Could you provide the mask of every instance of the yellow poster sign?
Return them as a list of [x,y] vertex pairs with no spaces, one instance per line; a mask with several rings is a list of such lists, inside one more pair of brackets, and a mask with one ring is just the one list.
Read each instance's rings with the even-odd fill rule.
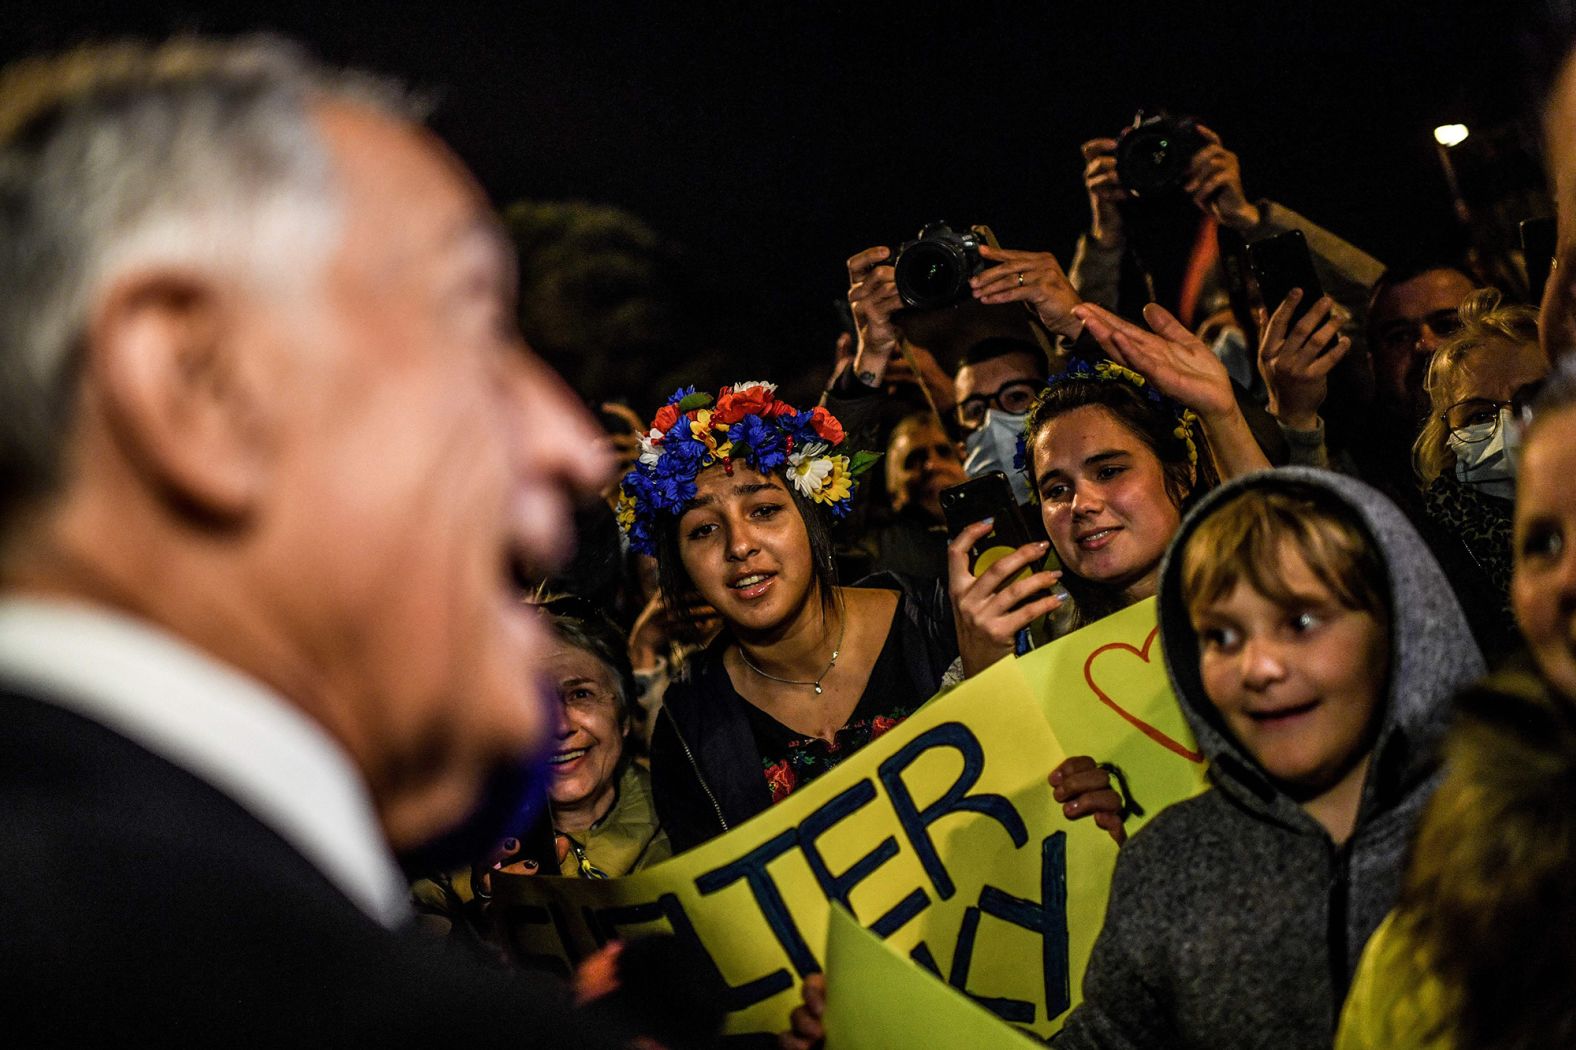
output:
[[833,905],[830,914],[827,951],[827,995],[824,1019],[826,1050],[873,1050],[888,1047],[923,1047],[927,1050],[1029,1050],[1042,1045],[1024,1036],[987,1009],[961,995],[934,976],[913,965],[861,925],[844,909]]
[[1118,763],[1146,815],[1198,790],[1202,765],[1168,688],[1154,637],[1153,602],[1146,602],[1022,658],[1005,660],[928,705],[823,777],[731,832],[639,875],[607,881],[517,876],[495,878],[495,899],[518,952],[546,966],[563,969],[610,939],[664,931],[700,944],[728,988],[729,1032],[782,1031],[802,977],[824,968],[830,903],[845,906],[860,925],[997,1016],[1041,1036],[1052,1034],[1078,996],[1083,969],[1101,922],[1116,848],[1107,835],[1088,821],[1068,822],[1051,796],[1046,775],[1070,753]]

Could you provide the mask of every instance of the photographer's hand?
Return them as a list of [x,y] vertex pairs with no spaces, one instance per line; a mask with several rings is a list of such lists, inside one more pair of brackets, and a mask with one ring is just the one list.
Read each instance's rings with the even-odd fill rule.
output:
[[850,283],[848,298],[855,322],[858,340],[853,365],[856,377],[869,386],[881,386],[888,363],[898,348],[898,331],[891,315],[903,305],[896,286],[894,268],[888,261],[892,251],[884,246],[877,246],[860,252],[849,259],[847,265]]
[[1350,339],[1339,333],[1345,317],[1331,298],[1325,297],[1316,302],[1295,325],[1290,325],[1290,318],[1304,294],[1301,289],[1293,289],[1263,327],[1259,350],[1258,365],[1269,395],[1268,411],[1287,427],[1306,431],[1318,428],[1318,411],[1326,397],[1329,373],[1350,349]]
[[997,264],[970,279],[974,298],[984,304],[1023,302],[1031,308],[1049,331],[1069,339],[1076,339],[1083,326],[1072,310],[1082,301],[1052,253],[1002,249],[981,245],[980,257]]
[[1129,199],[1129,195],[1121,186],[1117,172],[1115,155],[1117,140],[1110,138],[1098,138],[1086,142],[1080,147],[1085,160],[1084,183],[1089,196],[1091,212],[1090,237],[1100,246],[1106,248],[1118,248],[1124,240],[1123,221],[1119,205]]
[[1198,125],[1198,130],[1208,144],[1192,157],[1183,188],[1200,210],[1212,215],[1223,225],[1239,232],[1250,230],[1262,221],[1260,209],[1245,196],[1238,155],[1222,146],[1220,136],[1205,126]]

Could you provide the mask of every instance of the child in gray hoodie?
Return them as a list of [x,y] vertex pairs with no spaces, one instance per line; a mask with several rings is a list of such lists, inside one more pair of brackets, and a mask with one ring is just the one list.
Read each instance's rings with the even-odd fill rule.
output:
[[1399,511],[1378,493],[1353,479],[1320,471],[1290,468],[1250,475],[1210,493],[1183,523],[1162,566],[1158,603],[1163,649],[1172,684],[1210,766],[1211,790],[1162,812],[1122,847],[1105,920],[1084,979],[1084,1000],[1053,1043],[1060,1048],[1328,1048],[1345,992],[1364,944],[1395,900],[1408,833],[1437,781],[1436,745],[1445,725],[1451,694],[1483,672],[1481,655],[1439,566]]

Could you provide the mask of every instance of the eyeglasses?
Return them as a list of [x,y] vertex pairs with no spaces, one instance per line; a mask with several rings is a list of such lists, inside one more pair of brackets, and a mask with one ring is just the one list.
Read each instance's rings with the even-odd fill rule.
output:
[[977,394],[963,400],[957,405],[957,417],[960,423],[967,427],[974,428],[982,424],[987,411],[993,408],[1004,413],[1020,414],[1028,411],[1044,384],[1038,380],[1016,379],[1005,383],[992,394]]
[[[1475,443],[1488,440],[1497,432],[1503,411],[1509,408],[1512,418],[1523,424],[1530,422],[1532,405],[1544,381],[1538,380],[1522,386],[1515,391],[1510,400],[1504,401],[1482,398],[1469,398],[1450,406],[1441,417],[1453,436],[1464,443]],[[1483,424],[1489,424],[1486,430],[1478,430]]]

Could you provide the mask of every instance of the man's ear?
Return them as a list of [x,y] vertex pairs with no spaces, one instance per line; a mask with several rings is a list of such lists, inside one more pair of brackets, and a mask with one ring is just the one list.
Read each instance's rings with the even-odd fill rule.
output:
[[112,437],[134,469],[143,473],[150,485],[184,509],[221,522],[243,519],[256,505],[267,477],[270,463],[263,362],[246,360],[234,291],[207,274],[170,269],[133,272],[112,285],[89,320],[85,361],[90,385],[97,389]]

